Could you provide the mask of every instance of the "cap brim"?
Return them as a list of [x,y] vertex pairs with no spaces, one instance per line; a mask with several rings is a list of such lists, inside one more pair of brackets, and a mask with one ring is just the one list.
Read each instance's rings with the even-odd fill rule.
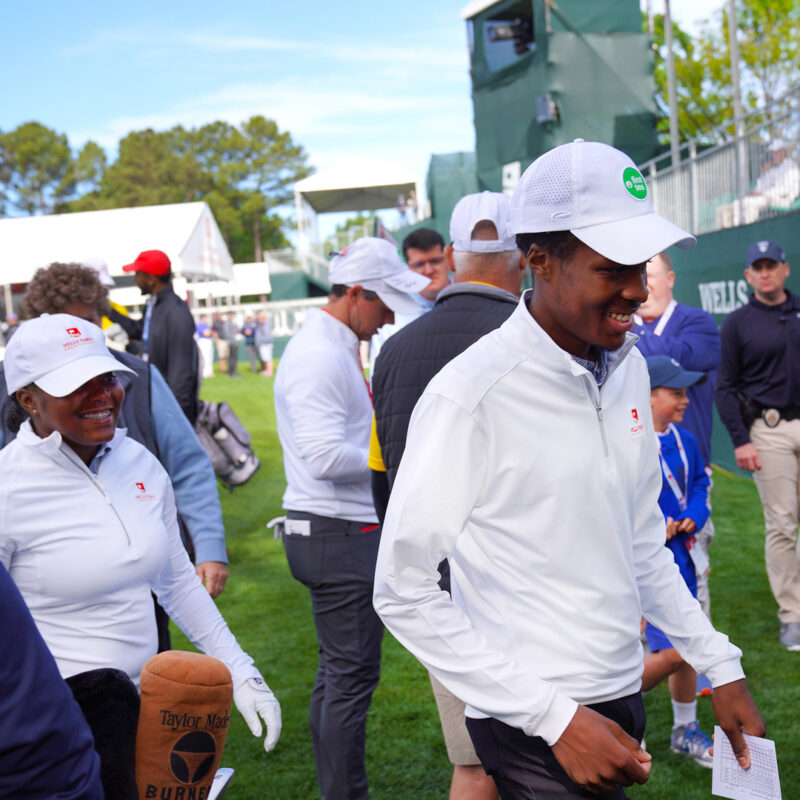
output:
[[[414,298],[411,294],[396,289],[381,280],[376,280],[372,281],[364,281],[359,283],[364,289],[375,292],[383,303],[391,310],[396,313],[406,315],[413,315],[420,311],[421,305]],[[429,281],[425,278],[423,288],[428,285]]]
[[687,388],[704,383],[708,376],[702,372],[685,370],[673,378],[663,382],[660,386],[674,389]]
[[96,376],[111,372],[127,372],[135,375],[135,372],[109,355],[94,355],[72,361],[60,367],[33,381],[42,390],[54,397],[63,397],[71,393]]
[[98,277],[101,283],[102,284],[109,287],[111,286],[115,286],[116,284],[114,280],[109,274],[99,273]]
[[136,263],[131,263],[133,264],[124,265],[121,269],[125,272],[134,272],[138,269]]
[[649,213],[625,219],[571,230],[578,239],[601,255],[616,263],[628,265],[643,263],[672,246],[689,249],[695,246],[697,238],[655,213]]

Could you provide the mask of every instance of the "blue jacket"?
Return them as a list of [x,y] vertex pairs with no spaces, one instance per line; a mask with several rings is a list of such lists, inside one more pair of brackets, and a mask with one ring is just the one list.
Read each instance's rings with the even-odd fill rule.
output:
[[709,378],[705,383],[689,388],[688,393],[690,403],[685,413],[682,426],[693,434],[697,440],[703,465],[709,466],[711,462],[711,441],[716,370],[720,363],[721,352],[720,335],[713,317],[705,311],[678,303],[660,337],[653,332],[659,319],[637,325],[634,331],[640,338],[637,346],[644,356],[667,355],[678,361],[687,370],[705,372]]
[[0,630],[4,644],[0,656],[0,798],[27,798],[31,800],[103,800],[104,795],[100,780],[100,764],[89,727],[67,684],[62,680],[55,662],[37,629],[24,601],[5,568],[0,564]]
[[[677,499],[662,472],[663,483],[659,499],[659,506],[665,518],[672,517],[675,521],[689,517],[695,522],[698,531],[705,525],[710,514],[708,499],[710,480],[705,471],[696,439],[689,431],[677,426],[688,462],[688,480],[685,480],[684,469],[673,433],[669,432],[663,436],[659,436],[662,456],[671,470],[680,488],[687,496],[687,507],[685,511],[681,510]],[[687,546],[688,534],[678,534],[667,541],[667,546],[671,551],[683,577],[690,589],[696,592],[696,574]]]

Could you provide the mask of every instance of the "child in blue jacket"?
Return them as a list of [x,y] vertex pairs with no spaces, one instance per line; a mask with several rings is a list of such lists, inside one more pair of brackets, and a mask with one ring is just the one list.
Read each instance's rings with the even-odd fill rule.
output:
[[[679,426],[688,403],[687,388],[707,380],[704,373],[684,370],[677,361],[667,356],[654,356],[646,359],[651,383],[651,407],[654,426],[658,439],[663,481],[659,504],[666,521],[667,538],[666,545],[672,552],[682,576],[693,595],[697,592],[697,568],[707,570],[707,563],[694,564],[692,549],[695,533],[705,525],[709,515],[708,495],[710,483],[694,436]],[[641,690],[648,691],[668,676],[674,716],[670,745],[672,750],[687,755],[704,767],[711,768],[714,760],[709,753],[712,741],[700,728],[697,721],[696,672],[680,656],[661,630],[647,622],[645,630],[650,652],[645,658]]]

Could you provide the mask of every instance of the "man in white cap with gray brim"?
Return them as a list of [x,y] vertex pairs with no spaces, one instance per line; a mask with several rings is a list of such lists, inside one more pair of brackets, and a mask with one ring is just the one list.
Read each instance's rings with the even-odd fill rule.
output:
[[329,269],[330,294],[324,308],[310,310],[302,327],[289,343],[276,371],[275,400],[278,433],[283,450],[287,487],[282,500],[288,515],[282,524],[284,545],[292,575],[309,588],[319,647],[318,668],[311,701],[310,726],[320,792],[328,800],[360,800],[368,797],[364,757],[366,717],[373,690],[378,683],[383,626],[372,606],[373,577],[379,537],[367,463],[372,413],[371,397],[359,357],[359,341],[367,341],[384,324],[392,322],[395,312],[410,314],[418,307],[412,296],[426,287],[430,280],[409,270],[389,241],[364,236],[332,259]]
[[[646,720],[641,696],[642,650],[639,635],[641,614],[665,631],[684,659],[712,680],[714,710],[743,768],[749,766],[749,752],[741,732],[762,736],[766,728],[745,684],[738,649],[712,627],[673,565],[658,502],[662,480],[650,408],[648,371],[630,333],[634,312],[646,298],[646,260],[672,245],[693,247],[694,237],[654,213],[647,185],[629,157],[608,145],[577,140],[544,153],[525,172],[511,201],[511,226],[535,279],[508,321],[444,367],[431,382],[416,407],[384,523],[375,581],[375,605],[387,626],[466,706],[467,726],[485,769],[494,777],[502,798],[625,797],[623,786],[647,781],[651,757],[640,746]],[[438,562],[446,555],[451,566],[452,600],[436,586]],[[435,478],[448,475],[447,493]]]

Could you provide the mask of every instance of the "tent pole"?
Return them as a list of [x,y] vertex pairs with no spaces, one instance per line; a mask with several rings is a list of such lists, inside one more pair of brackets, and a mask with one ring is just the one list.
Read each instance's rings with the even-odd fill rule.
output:
[[11,284],[5,284],[3,288],[6,313],[6,318],[8,318],[8,315],[14,311],[13,306],[13,300],[11,288]]

